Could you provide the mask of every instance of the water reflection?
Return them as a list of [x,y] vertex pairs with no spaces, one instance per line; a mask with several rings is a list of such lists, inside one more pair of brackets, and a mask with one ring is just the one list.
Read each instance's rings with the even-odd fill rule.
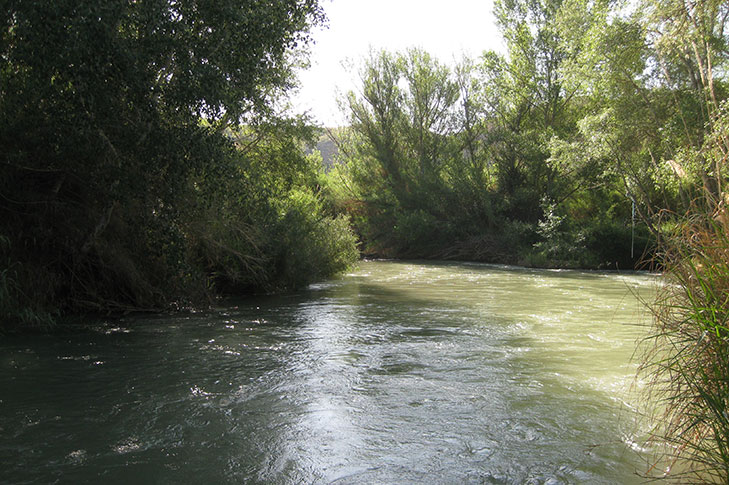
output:
[[12,339],[2,344],[0,386],[14,391],[0,397],[0,434],[0,461],[8,464],[7,481],[110,481],[246,483],[635,483],[641,458],[627,445],[638,430],[629,407],[636,399],[629,389],[636,369],[630,358],[644,329],[637,325],[643,313],[634,293],[650,294],[654,282],[649,275],[538,271],[469,264],[365,262],[355,274],[314,286],[301,294],[235,302],[215,312],[190,316],[129,320],[64,338]]

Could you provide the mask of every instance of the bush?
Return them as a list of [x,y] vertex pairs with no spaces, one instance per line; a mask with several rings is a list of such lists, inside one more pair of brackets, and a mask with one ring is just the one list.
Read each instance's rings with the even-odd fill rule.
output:
[[537,253],[531,261],[544,262],[549,266],[579,266],[579,260],[583,258],[585,253],[584,242],[584,233],[576,230],[567,223],[565,215],[558,215],[555,204],[543,202],[544,218],[537,224],[537,232],[541,240],[533,245]]
[[349,225],[349,219],[343,215],[333,218],[324,214],[319,199],[309,190],[296,190],[285,200],[281,202],[280,212],[281,216],[267,237],[273,257],[273,272],[268,277],[267,285],[271,288],[290,288],[299,287],[321,278],[343,271],[355,263],[359,257],[356,238]]
[[296,288],[344,270],[359,259],[358,244],[346,218],[331,216],[314,187],[321,164],[314,159],[304,156],[297,141],[307,135],[305,127],[290,125],[269,128],[272,132],[260,134],[241,133],[241,137],[258,139],[258,143],[247,152],[236,151],[230,154],[226,165],[220,164],[220,174],[203,174],[195,183],[196,190],[190,195],[194,201],[187,230],[190,243],[189,258],[195,273],[207,276],[216,290],[225,293],[257,292]]
[[559,214],[554,206],[549,204],[545,206],[545,216],[537,225],[538,242],[533,245],[533,250],[526,255],[525,259],[528,265],[540,267],[548,266],[603,269],[617,269],[632,270],[652,252],[654,240],[645,225],[641,224],[634,228],[619,221],[607,219],[588,219],[579,223]]

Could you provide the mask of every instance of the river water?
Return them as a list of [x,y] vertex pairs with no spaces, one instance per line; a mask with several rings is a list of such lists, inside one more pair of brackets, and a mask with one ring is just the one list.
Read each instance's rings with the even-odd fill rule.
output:
[[231,301],[214,311],[172,316],[139,317],[99,322],[87,330],[56,336],[6,337],[0,340],[0,483],[251,483],[292,484],[453,483],[608,484],[639,483],[644,459],[634,442],[641,433],[636,420],[635,347],[646,331],[647,314],[635,295],[650,296],[656,285],[651,275],[532,270],[474,264],[369,261],[350,274],[290,295]]

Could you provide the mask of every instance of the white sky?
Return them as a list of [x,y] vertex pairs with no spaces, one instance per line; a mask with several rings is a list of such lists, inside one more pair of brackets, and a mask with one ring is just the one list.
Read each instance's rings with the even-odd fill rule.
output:
[[[384,48],[392,52],[403,51],[409,47],[421,47],[444,63],[452,63],[454,59],[461,59],[464,53],[476,59],[485,50],[504,50],[492,13],[493,0],[322,0],[321,4],[327,14],[329,27],[314,31],[315,44],[311,47],[310,68],[300,73],[301,91],[292,98],[295,113],[307,111],[319,122],[327,126],[340,126],[346,124],[346,119],[337,106],[337,93],[344,93],[357,88],[357,69],[371,48],[378,50]],[[344,64],[355,66],[347,69]]]

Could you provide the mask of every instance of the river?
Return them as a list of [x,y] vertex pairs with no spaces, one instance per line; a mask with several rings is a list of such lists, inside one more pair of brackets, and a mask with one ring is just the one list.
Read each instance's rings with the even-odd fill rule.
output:
[[635,411],[635,344],[646,332],[647,313],[635,295],[649,296],[656,286],[651,275],[537,270],[475,264],[367,261],[349,274],[289,295],[233,300],[211,311],[171,316],[140,316],[96,322],[88,329],[51,336],[4,337],[0,342],[0,481],[6,483],[191,483],[340,484],[441,483],[619,484],[639,483],[644,459],[634,441],[640,433]]

